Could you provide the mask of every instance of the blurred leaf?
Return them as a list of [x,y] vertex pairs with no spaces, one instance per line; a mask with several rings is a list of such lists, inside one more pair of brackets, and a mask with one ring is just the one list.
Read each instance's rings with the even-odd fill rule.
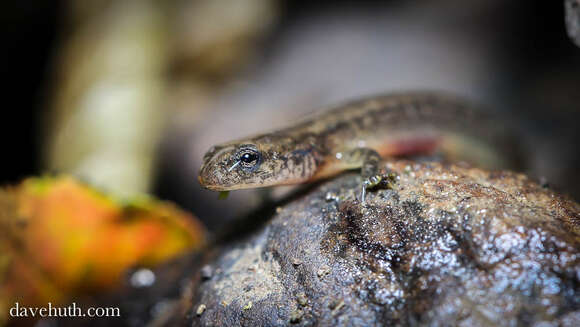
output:
[[17,301],[22,305],[44,305],[48,302],[55,304],[61,303],[77,295],[112,289],[119,283],[124,272],[131,266],[153,266],[186,251],[200,248],[204,241],[204,228],[195,218],[170,204],[149,198],[142,198],[123,205],[117,201],[69,177],[51,178],[30,178],[14,188],[0,190],[0,323],[8,310]]

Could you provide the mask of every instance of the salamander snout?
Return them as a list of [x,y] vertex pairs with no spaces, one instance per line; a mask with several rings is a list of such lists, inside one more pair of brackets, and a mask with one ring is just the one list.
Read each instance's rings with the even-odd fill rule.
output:
[[285,137],[262,136],[254,139],[238,141],[224,144],[213,147],[205,154],[199,176],[200,184],[205,188],[216,191],[224,191],[303,183],[313,176],[317,167],[311,148],[297,147],[297,143],[293,138]]
[[264,158],[262,154],[254,144],[241,144],[235,145],[213,147],[205,154],[198,178],[201,185],[211,190],[222,191],[246,188],[255,187],[255,176],[258,172]]

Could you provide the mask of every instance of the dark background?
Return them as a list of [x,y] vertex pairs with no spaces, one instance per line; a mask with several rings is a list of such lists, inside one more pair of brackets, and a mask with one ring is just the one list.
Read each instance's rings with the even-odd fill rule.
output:
[[37,2],[15,1],[3,1],[0,6],[2,50],[1,54],[2,64],[0,65],[5,82],[2,110],[3,115],[1,119],[0,136],[2,147],[2,160],[0,172],[0,184],[16,182],[27,176],[40,173],[40,130],[43,105],[50,75],[50,65],[55,50],[58,45],[59,25],[61,21],[61,1],[41,1]]

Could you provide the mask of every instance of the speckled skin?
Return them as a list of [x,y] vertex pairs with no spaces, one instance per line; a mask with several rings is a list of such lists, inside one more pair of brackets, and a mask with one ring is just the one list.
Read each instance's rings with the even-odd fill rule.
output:
[[[378,170],[381,157],[420,154],[432,154],[436,151],[442,152],[448,160],[464,160],[486,167],[514,168],[518,160],[509,131],[496,121],[490,119],[482,112],[475,109],[463,100],[453,96],[436,92],[407,92],[368,97],[334,107],[323,113],[284,129],[214,146],[205,154],[199,176],[201,185],[209,189],[219,191],[303,183],[334,175],[347,169],[362,168],[363,188],[374,185],[384,174]],[[249,168],[239,164],[239,157],[249,150],[258,156]]]

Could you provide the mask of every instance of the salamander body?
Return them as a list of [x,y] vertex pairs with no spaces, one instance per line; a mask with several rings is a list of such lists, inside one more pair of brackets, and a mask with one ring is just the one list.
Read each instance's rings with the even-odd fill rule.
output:
[[214,146],[205,154],[199,176],[200,185],[212,190],[221,191],[302,183],[306,183],[337,174],[347,169],[360,168],[363,180],[363,198],[365,189],[377,185],[385,176],[379,167],[382,157],[443,153],[447,160],[463,160],[488,168],[513,168],[519,165],[519,158],[508,125],[502,124],[458,97],[436,92],[406,92],[369,97],[339,105],[298,123],[283,129]]

